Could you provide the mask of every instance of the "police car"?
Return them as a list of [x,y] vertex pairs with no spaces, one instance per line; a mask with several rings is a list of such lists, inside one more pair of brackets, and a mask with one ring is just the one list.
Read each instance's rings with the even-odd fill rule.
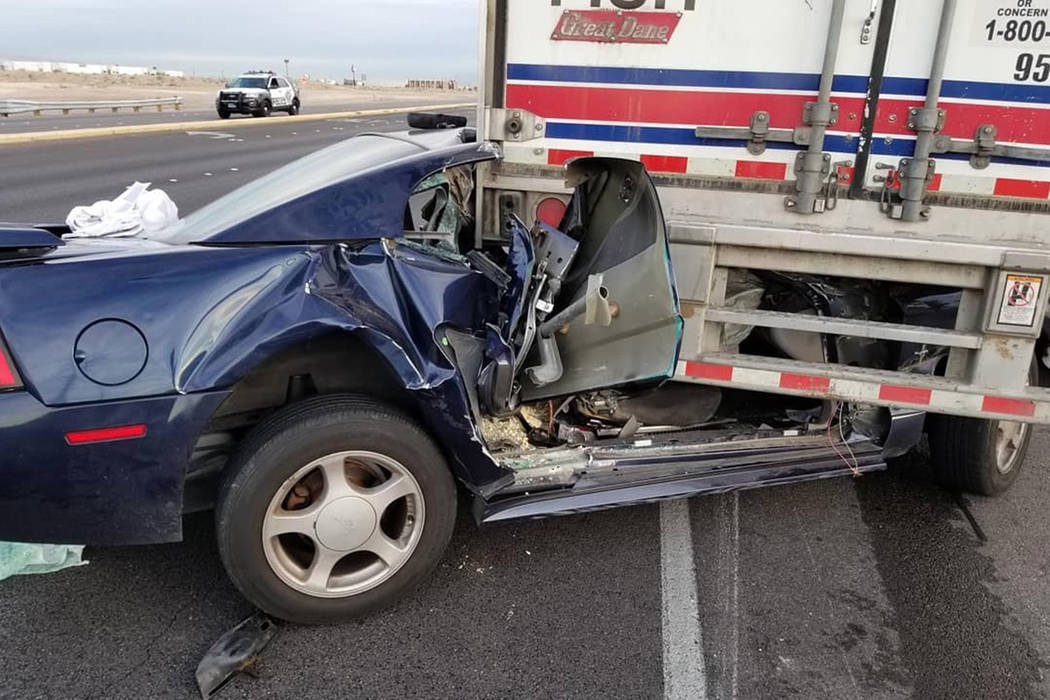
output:
[[271,71],[250,71],[237,77],[225,88],[219,91],[216,100],[216,107],[219,118],[226,119],[232,114],[250,114],[257,117],[267,117],[273,111],[286,111],[291,115],[299,114],[300,102],[298,89],[286,78],[278,75]]

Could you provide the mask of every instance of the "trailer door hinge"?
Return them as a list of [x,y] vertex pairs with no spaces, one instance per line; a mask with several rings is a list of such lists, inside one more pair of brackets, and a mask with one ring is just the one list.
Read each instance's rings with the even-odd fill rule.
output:
[[496,141],[524,142],[545,137],[546,129],[545,120],[525,110],[515,109],[489,108],[486,112],[489,140]]
[[753,155],[760,155],[765,152],[767,140],[770,134],[770,116],[768,112],[764,111],[757,111],[752,116],[750,122],[751,137],[747,147],[748,151]]
[[970,160],[971,166],[976,169],[985,169],[990,165],[991,159],[996,150],[997,130],[995,126],[990,124],[986,124],[978,127],[974,139],[975,151]]
[[953,139],[945,135],[940,135],[933,141],[932,152],[937,154],[948,153],[970,154],[970,165],[975,169],[986,169],[990,164],[993,157],[1003,157],[1023,160],[1045,162],[1050,160],[1050,149],[1043,147],[1032,147],[999,143],[997,127],[992,124],[983,124],[977,127],[973,140]]
[[747,140],[747,151],[753,155],[761,155],[766,151],[768,142],[791,143],[798,145],[805,145],[805,136],[800,129],[792,129],[774,128],[770,126],[771,118],[769,112],[760,110],[752,114],[749,126],[700,126],[695,128],[694,135],[699,139]]

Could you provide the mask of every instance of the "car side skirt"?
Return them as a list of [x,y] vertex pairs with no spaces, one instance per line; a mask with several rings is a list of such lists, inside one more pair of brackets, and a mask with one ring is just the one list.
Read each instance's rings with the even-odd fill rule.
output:
[[679,452],[660,461],[652,459],[661,446],[649,447],[634,454],[626,450],[620,456],[594,460],[592,454],[583,458],[592,465],[600,461],[600,470],[583,473],[570,487],[488,500],[475,499],[474,514],[479,524],[518,519],[564,515],[704,494],[720,493],[866,473],[885,469],[882,448],[865,438],[853,437],[846,443],[832,444],[823,439],[823,445],[802,444],[771,449],[726,445],[719,449],[690,454]]

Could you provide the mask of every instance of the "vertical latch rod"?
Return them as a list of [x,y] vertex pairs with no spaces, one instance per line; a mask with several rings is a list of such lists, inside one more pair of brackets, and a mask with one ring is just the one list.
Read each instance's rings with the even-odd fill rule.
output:
[[830,101],[844,19],[845,0],[834,0],[833,4],[817,103],[807,103],[804,116],[810,127],[808,149],[799,155],[795,168],[797,176],[797,193],[787,198],[785,204],[787,208],[802,214],[812,214],[823,210],[823,206],[817,206],[826,176],[830,171],[830,156],[824,153],[824,145],[827,128],[836,122],[837,106]]
[[900,217],[902,221],[915,222],[929,217],[929,208],[923,204],[927,190],[932,162],[930,158],[937,133],[943,128],[946,116],[945,112],[938,107],[945,70],[945,64],[958,0],[944,0],[924,108],[914,109],[909,113],[909,124],[917,133],[917,137],[914,155],[899,174],[901,185],[900,195],[901,201]]

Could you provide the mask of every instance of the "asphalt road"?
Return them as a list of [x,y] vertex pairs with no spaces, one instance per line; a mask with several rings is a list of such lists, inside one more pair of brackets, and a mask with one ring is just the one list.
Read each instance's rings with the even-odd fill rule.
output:
[[[75,110],[66,115],[54,112],[45,112],[39,117],[23,114],[0,118],[0,135],[4,134],[86,128],[123,126],[139,124],[172,123],[215,120],[219,118],[214,109],[174,110],[167,106],[163,111],[158,112],[155,108],[144,108],[139,112],[123,109],[115,113],[108,110],[91,113],[85,110]],[[470,102],[470,95],[450,93],[445,99],[436,99],[432,94],[416,97],[399,97],[378,101],[373,99],[343,100],[336,103],[307,101],[303,107],[303,114],[338,112],[448,103]],[[252,119],[250,115],[233,115],[231,120]],[[286,116],[284,112],[274,112],[271,118],[278,119]]]
[[[662,697],[682,682],[680,659],[701,653],[703,661],[686,680],[710,698],[1046,698],[1050,657],[1050,526],[1045,515],[1050,493],[1050,430],[1036,433],[1021,478],[1009,494],[999,499],[959,498],[932,485],[923,457],[909,458],[887,473],[548,520],[478,528],[464,515],[445,559],[434,577],[395,608],[358,623],[324,628],[285,626],[263,654],[257,678],[239,677],[218,697],[402,698],[409,697]],[[0,697],[193,697],[195,664],[216,637],[252,611],[226,580],[217,556],[209,515],[188,517],[182,544],[133,548],[88,548],[89,565],[51,575],[14,578],[0,584]],[[184,133],[1,148],[0,220],[58,220],[74,204],[114,195],[135,178],[166,188],[185,213],[288,160],[359,131],[396,128],[399,118],[362,122],[247,129],[232,140]],[[695,606],[700,622],[698,635],[674,615]]]
[[234,125],[222,131],[206,130],[0,146],[0,221],[39,222],[63,221],[73,206],[115,197],[134,181],[150,182],[169,193],[183,215],[244,184],[299,157],[362,132],[406,129],[406,114],[346,120],[293,122],[274,116],[268,125],[239,129]]

